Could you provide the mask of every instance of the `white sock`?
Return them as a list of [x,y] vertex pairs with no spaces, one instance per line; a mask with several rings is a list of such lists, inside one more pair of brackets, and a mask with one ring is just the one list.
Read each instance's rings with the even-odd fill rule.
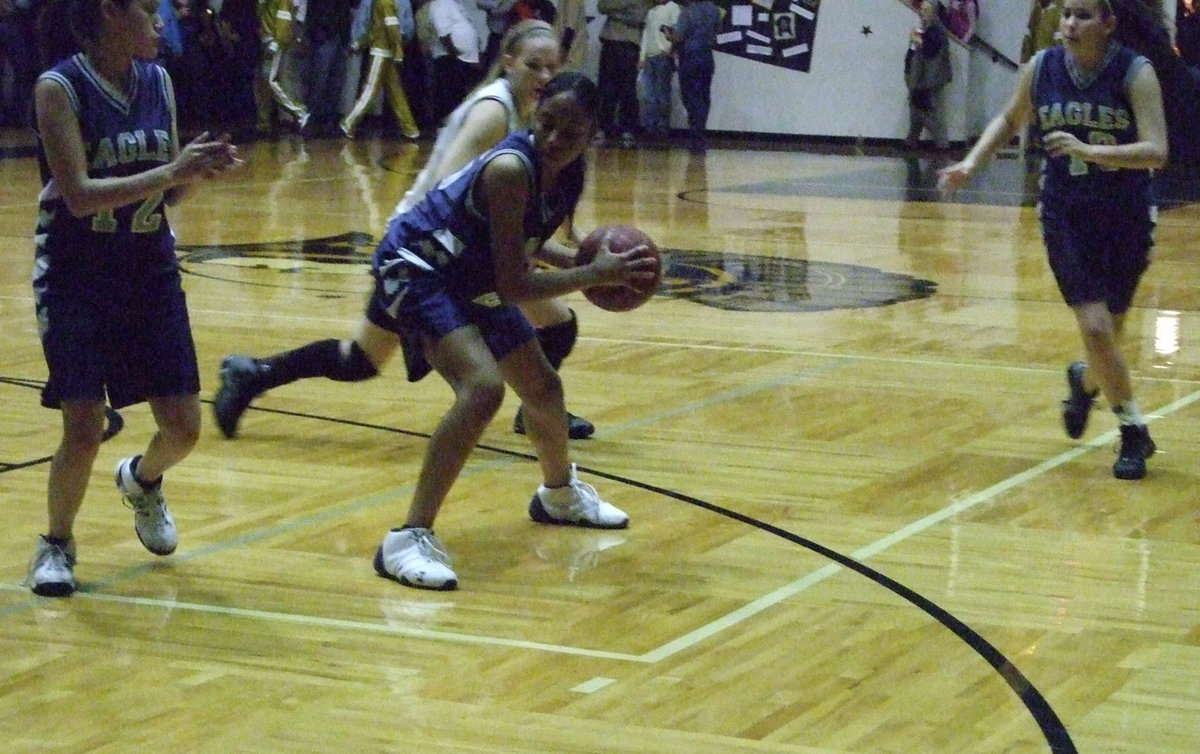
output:
[[1145,425],[1145,420],[1133,398],[1123,402],[1113,409],[1121,425],[1134,425],[1138,426]]

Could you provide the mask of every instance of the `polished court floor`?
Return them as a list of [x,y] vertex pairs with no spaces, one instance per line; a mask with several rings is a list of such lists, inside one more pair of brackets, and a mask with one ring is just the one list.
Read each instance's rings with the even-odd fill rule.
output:
[[[655,237],[668,263],[662,292],[636,312],[608,314],[573,293],[582,335],[563,371],[570,409],[597,423],[595,438],[571,443],[583,478],[632,516],[630,529],[613,533],[537,526],[524,511],[539,478],[525,439],[513,433],[511,394],[445,505],[436,530],[455,558],[459,591],[421,592],[375,577],[370,561],[386,529],[402,522],[428,436],[451,395],[436,377],[408,385],[398,364],[370,383],[299,382],[263,397],[245,417],[238,440],[223,440],[208,414],[199,447],[165,481],[182,540],[176,555],[158,559],[141,549],[112,483],[112,466],[145,446],[153,427],[144,405],[123,410],[125,428],[102,447],[77,527],[81,592],[65,601],[35,597],[21,584],[37,533],[43,531],[47,461],[59,439],[59,417],[37,405],[45,375],[28,288],[38,175],[32,157],[0,159],[0,544],[0,748],[6,751],[773,752],[1194,752],[1200,749],[1200,432],[1200,213],[1183,184],[1165,190],[1155,259],[1130,314],[1126,354],[1160,451],[1140,483],[1112,479],[1116,420],[1097,409],[1082,441],[1067,440],[1058,420],[1065,364],[1079,356],[1077,337],[1045,262],[1030,193],[1037,180],[1020,159],[1002,159],[952,203],[931,191],[937,159],[870,150],[749,149],[729,144],[695,156],[682,149],[596,149],[578,225],[635,224]],[[427,153],[428,144],[286,140],[245,145],[246,166],[172,211],[208,401],[225,353],[267,354],[349,332],[363,305],[371,246]]]

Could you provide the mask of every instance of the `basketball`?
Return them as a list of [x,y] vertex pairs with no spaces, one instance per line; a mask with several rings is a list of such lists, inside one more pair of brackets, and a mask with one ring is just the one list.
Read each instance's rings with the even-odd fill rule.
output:
[[594,258],[603,240],[607,238],[610,250],[617,254],[642,245],[647,248],[640,254],[654,258],[656,263],[654,280],[648,285],[640,288],[612,285],[593,286],[582,291],[586,298],[595,305],[608,311],[617,312],[629,311],[642,305],[652,298],[661,283],[662,267],[660,254],[653,240],[641,230],[630,226],[601,226],[586,236],[581,243],[576,258],[576,264],[580,266],[588,264]]

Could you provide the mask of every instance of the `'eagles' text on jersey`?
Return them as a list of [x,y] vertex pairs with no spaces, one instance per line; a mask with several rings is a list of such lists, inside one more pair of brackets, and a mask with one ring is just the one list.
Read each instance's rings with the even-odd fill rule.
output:
[[[128,205],[76,218],[70,213],[50,172],[39,139],[39,160],[43,180],[35,240],[35,265],[33,277],[35,295],[51,290],[68,295],[82,296],[117,307],[143,289],[142,282],[153,276],[179,273],[172,234],[162,208],[162,193]],[[40,80],[48,79],[63,87],[78,119],[90,178],[126,177],[170,163],[175,130],[173,93],[169,77],[159,65],[136,59],[132,65],[127,93],[119,90],[100,75],[83,54],[75,54],[41,75]]]
[[[1042,136],[1054,131],[1066,131],[1088,144],[1120,145],[1139,141],[1136,121],[1127,91],[1135,75],[1149,60],[1120,45],[1112,44],[1098,67],[1087,75],[1072,66],[1064,48],[1057,46],[1041,51],[1034,62],[1032,99],[1036,126]],[[1110,168],[1067,156],[1046,159],[1041,199],[1044,206],[1056,206],[1102,201],[1145,205],[1148,200],[1150,171]]]

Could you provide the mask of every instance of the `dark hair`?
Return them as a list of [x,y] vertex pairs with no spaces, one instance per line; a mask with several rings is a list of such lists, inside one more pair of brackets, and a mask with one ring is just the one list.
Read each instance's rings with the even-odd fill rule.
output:
[[1174,48],[1170,30],[1161,10],[1151,6],[1148,0],[1101,0],[1101,4],[1109,7],[1118,20],[1114,36],[1121,44],[1146,57],[1154,67],[1160,79],[1175,75],[1180,59]]
[[[49,0],[43,3],[38,15],[36,29],[39,57],[43,69],[47,69],[98,40],[100,33],[100,7],[102,0]],[[127,6],[133,0],[111,0],[119,5]]]
[[594,122],[597,118],[598,108],[598,90],[596,84],[589,78],[580,72],[568,71],[556,75],[544,86],[539,95],[539,105],[553,97],[562,94],[570,94],[584,111],[588,113]]

